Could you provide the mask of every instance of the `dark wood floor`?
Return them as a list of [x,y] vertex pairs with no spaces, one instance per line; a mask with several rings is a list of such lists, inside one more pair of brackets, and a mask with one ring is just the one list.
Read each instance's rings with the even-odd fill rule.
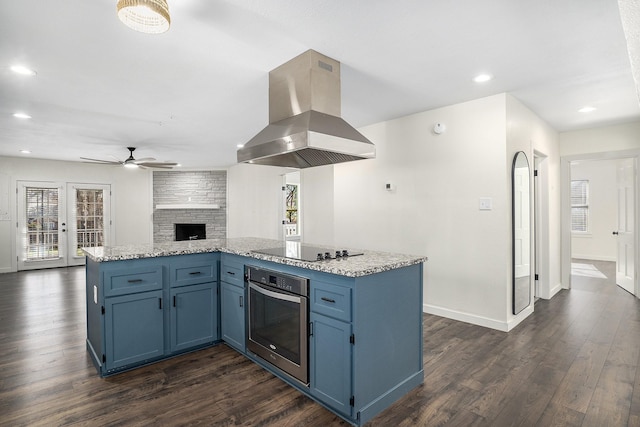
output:
[[[424,315],[425,383],[370,422],[369,426],[539,426],[611,426],[640,425],[640,302],[616,286],[613,281],[575,276],[572,291],[562,291],[550,301],[538,300],[534,313],[509,334],[430,315]],[[105,379],[98,377],[85,351],[84,269],[72,268],[0,274],[0,425],[29,426],[84,425],[145,425],[342,426],[346,423],[224,345],[192,353]],[[613,276],[612,263],[595,263],[609,278]]]

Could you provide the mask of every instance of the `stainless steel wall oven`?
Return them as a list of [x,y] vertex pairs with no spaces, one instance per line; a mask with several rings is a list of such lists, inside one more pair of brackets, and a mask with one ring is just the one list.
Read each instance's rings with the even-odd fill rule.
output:
[[309,280],[306,278],[251,266],[245,266],[245,277],[248,283],[248,330],[247,349],[306,385],[308,385],[308,304]]

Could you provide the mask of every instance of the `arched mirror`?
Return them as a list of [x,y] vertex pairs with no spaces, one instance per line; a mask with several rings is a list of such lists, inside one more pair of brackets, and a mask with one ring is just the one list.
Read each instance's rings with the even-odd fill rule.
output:
[[526,154],[522,152],[517,152],[514,158],[512,172],[512,229],[513,251],[512,255],[513,263],[512,267],[513,275],[513,305],[513,314],[517,314],[530,304],[531,296],[531,253],[530,234],[531,230],[530,205],[530,170]]

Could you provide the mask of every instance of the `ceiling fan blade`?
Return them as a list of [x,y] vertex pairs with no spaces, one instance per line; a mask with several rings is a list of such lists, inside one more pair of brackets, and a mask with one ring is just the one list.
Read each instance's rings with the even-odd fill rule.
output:
[[157,160],[154,158],[148,157],[146,158],[134,159],[133,163],[138,164],[152,161],[150,162]]
[[89,158],[81,157],[79,157],[83,160],[90,162],[95,162],[105,164],[111,164],[120,165],[121,163],[122,162],[116,161],[112,161],[106,160]]
[[177,165],[177,163],[161,162],[155,163],[145,162],[143,163],[139,163],[138,166],[141,166],[155,168],[159,168],[170,169]]

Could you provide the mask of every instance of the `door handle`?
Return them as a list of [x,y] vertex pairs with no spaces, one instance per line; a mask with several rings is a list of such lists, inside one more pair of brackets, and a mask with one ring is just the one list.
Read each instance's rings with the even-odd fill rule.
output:
[[619,235],[619,232],[617,231],[613,231],[612,234],[615,235]]

